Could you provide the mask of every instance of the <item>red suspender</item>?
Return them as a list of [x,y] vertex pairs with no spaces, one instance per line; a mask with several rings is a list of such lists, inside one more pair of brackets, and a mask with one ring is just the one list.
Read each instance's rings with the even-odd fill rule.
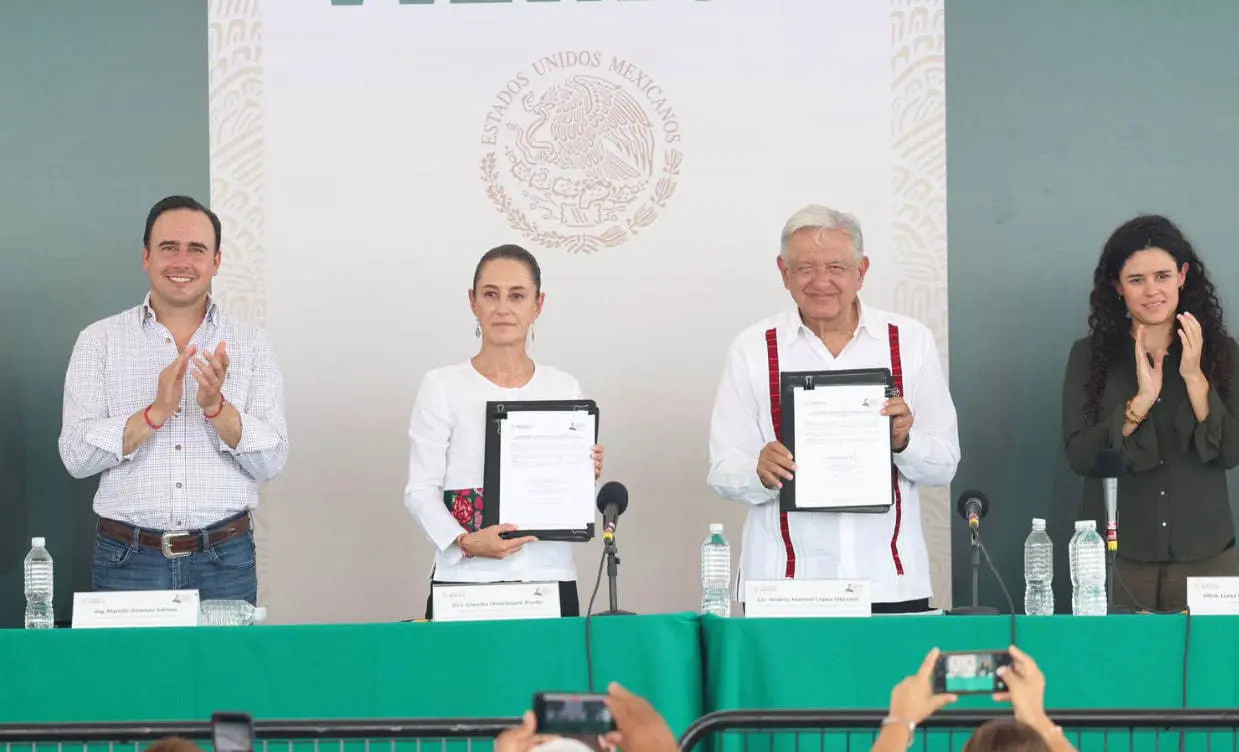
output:
[[[769,374],[769,388],[772,420],[776,438],[782,442],[781,428],[780,371],[777,346],[777,333],[774,327],[765,332],[767,347]],[[785,578],[794,578],[795,572],[796,557],[789,530],[788,517],[787,512],[780,512],[780,529],[785,548],[786,556]]]
[[[772,421],[776,438],[782,442],[781,429],[780,373],[777,345],[777,332],[774,327],[765,332],[769,372],[769,389]],[[892,481],[894,493],[895,515],[894,530],[891,541],[891,551],[897,574],[903,575],[904,571],[898,548],[898,539],[902,518],[902,503],[897,469],[892,463]],[[897,325],[889,324],[888,329],[891,368],[895,387],[899,394],[903,397],[903,378]],[[796,557],[789,530],[787,512],[780,512],[780,530],[786,554],[785,578],[794,578]]]
[[[892,462],[892,481],[894,492],[895,516],[894,530],[891,541],[891,551],[897,574],[903,575],[904,571],[898,549],[898,539],[901,525],[902,511],[901,494],[898,481],[899,476],[898,470]],[[903,397],[903,380],[898,328],[895,324],[888,324],[888,331],[891,367],[895,387],[899,396]]]

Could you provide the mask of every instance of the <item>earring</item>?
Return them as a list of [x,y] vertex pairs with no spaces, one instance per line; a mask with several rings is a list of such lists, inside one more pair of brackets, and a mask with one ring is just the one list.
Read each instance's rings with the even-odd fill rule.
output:
[[536,332],[535,328],[533,324],[531,324],[530,329],[530,334],[531,342],[536,342]]
[[481,334],[480,325],[480,320],[477,321],[475,328],[475,337],[480,338]]

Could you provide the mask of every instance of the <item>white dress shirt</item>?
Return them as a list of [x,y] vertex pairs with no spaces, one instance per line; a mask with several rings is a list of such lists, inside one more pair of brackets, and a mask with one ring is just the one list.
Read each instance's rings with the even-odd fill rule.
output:
[[221,394],[241,413],[242,436],[235,450],[224,442],[197,403],[195,380],[186,372],[181,404],[165,424],[129,455],[122,454],[126,421],[155,401],[159,374],[180,355],[169,330],[156,320],[148,295],[143,304],[92,324],[78,335],[66,373],[59,451],[67,471],[77,479],[102,474],[93,505],[97,515],[137,526],[165,531],[200,529],[258,505],[260,484],[274,479],[282,471],[288,455],[282,376],[271,341],[262,329],[227,315],[211,300],[205,318],[189,342],[200,351],[216,349],[223,340],[230,360]]
[[[721,497],[751,506],[744,528],[738,587],[741,601],[746,580],[784,579],[789,568],[788,541],[794,552],[794,579],[869,579],[874,603],[895,603],[932,597],[928,558],[922,530],[918,485],[946,485],[952,480],[960,458],[956,413],[929,328],[912,319],[861,305],[857,332],[836,358],[803,323],[796,308],[773,316],[743,331],[732,344],[716,398],[711,422],[709,484]],[[779,512],[778,489],[765,489],[756,472],[757,458],[764,445],[777,439],[772,419],[767,331],[775,330],[780,372],[893,367],[889,335],[891,324],[897,327],[904,397],[915,416],[908,446],[893,457],[898,473],[899,502],[886,513]]]
[[466,529],[445,504],[445,491],[480,490],[484,484],[485,434],[485,406],[488,401],[567,400],[584,398],[577,379],[551,366],[536,364],[532,379],[521,388],[502,388],[481,375],[469,361],[430,370],[423,379],[412,412],[409,433],[411,441],[408,482],[403,499],[423,533],[437,547],[432,579],[445,582],[576,581],[576,571],[570,542],[538,541],[526,545],[507,558],[464,557],[455,540]]

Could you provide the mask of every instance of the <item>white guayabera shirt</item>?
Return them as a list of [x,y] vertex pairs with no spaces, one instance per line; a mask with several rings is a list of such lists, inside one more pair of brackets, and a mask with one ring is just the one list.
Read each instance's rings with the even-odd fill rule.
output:
[[[744,530],[738,586],[740,600],[747,579],[869,579],[874,603],[896,603],[932,597],[929,566],[922,527],[918,485],[947,485],[953,479],[960,456],[956,414],[931,331],[916,320],[861,305],[858,329],[838,357],[833,356],[817,336],[804,325],[796,308],[758,322],[741,333],[731,346],[714,405],[710,432],[708,485],[723,498],[750,506]],[[906,450],[894,455],[897,481],[896,501],[887,513],[779,512],[778,491],[764,488],[756,472],[758,454],[767,443],[778,440],[772,413],[772,382],[777,390],[778,372],[856,369],[890,367],[915,419]]]

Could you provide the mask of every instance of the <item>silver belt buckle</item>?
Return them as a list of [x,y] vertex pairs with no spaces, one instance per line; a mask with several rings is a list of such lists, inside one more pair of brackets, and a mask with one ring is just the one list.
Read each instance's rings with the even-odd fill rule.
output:
[[172,531],[162,533],[161,540],[161,544],[163,555],[167,558],[180,558],[190,555],[192,551],[175,552],[171,550],[172,539],[178,537],[190,535],[188,530]]

